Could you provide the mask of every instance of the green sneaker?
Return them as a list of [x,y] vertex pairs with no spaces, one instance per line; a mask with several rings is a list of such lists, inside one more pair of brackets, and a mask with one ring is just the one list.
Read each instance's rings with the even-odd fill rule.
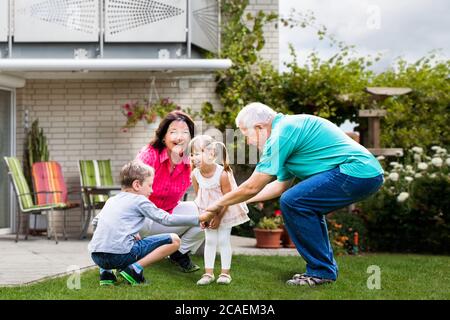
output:
[[114,273],[106,271],[103,271],[100,275],[100,286],[109,286],[114,285],[117,281],[116,275]]
[[129,283],[134,286],[135,285],[144,284],[147,282],[146,281],[143,275],[143,271],[139,274],[135,272],[135,270],[131,267],[129,266],[124,269],[125,270],[120,271],[120,275]]

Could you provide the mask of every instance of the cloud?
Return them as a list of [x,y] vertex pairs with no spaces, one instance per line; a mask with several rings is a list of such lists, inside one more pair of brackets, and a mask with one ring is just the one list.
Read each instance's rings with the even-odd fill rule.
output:
[[[441,57],[448,60],[450,49],[450,21],[448,17],[450,13],[450,2],[446,0],[344,0],[337,1],[329,0],[304,0],[298,1],[280,0],[280,14],[287,15],[293,6],[298,12],[313,11],[318,24],[327,26],[328,32],[335,35],[337,39],[356,46],[356,50],[362,54],[370,54],[374,55],[378,52],[384,52],[383,59],[376,69],[385,68],[391,64],[396,57],[401,56],[410,61],[414,61],[435,49],[441,49]],[[329,48],[328,44],[318,40],[314,30],[310,28],[293,30],[286,28],[281,28],[280,39],[280,62],[286,61],[289,57],[287,43],[292,43],[297,50],[301,62],[313,49],[317,49],[322,57],[328,57],[335,53],[337,49]]]

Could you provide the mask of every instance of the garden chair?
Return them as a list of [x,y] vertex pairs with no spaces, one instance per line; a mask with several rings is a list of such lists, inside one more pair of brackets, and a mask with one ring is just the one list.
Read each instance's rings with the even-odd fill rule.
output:
[[[8,169],[8,173],[14,188],[19,208],[16,219],[17,221],[17,226],[15,242],[18,242],[21,220],[23,214],[41,214],[45,212],[50,212],[51,221],[54,223],[53,214],[53,210],[60,205],[58,204],[49,204],[39,205],[34,203],[33,195],[39,194],[48,195],[54,194],[56,192],[44,191],[31,193],[29,186],[26,180],[19,160],[15,157],[4,157]],[[57,245],[58,242],[56,231],[53,224],[52,230]],[[25,240],[28,240],[29,226],[27,222],[25,237]],[[47,235],[50,239],[50,228],[49,221],[47,221]]]
[[[87,229],[89,225],[89,221],[96,209],[101,209],[113,190],[120,190],[120,186],[114,186],[114,181],[113,179],[110,159],[106,160],[79,160],[79,165],[80,179],[82,194],[82,204],[83,218],[85,217],[84,212],[88,212],[87,218],[84,219],[84,226],[81,234],[81,238],[85,237]],[[109,189],[103,189],[100,187],[112,187]]]
[[63,211],[63,235],[66,241],[67,240],[66,229],[66,210],[78,207],[81,204],[68,201],[68,194],[76,192],[68,192],[66,184],[63,176],[61,167],[59,163],[55,161],[49,161],[47,162],[37,162],[32,165],[32,174],[34,189],[37,193],[37,205],[58,204],[58,205],[54,210]]

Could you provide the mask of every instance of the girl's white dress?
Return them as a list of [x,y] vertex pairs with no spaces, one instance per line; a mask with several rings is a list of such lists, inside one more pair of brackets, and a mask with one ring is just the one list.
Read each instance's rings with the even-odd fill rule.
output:
[[[216,164],[216,169],[214,174],[212,177],[208,178],[203,177],[199,169],[195,168],[193,174],[198,183],[199,186],[196,199],[194,201],[197,205],[201,214],[211,205],[219,199],[223,197],[222,190],[221,192],[220,178],[224,170],[223,166]],[[230,228],[249,221],[248,212],[248,206],[244,203],[241,203],[229,206],[222,219],[220,225],[223,228]],[[228,176],[232,189],[234,191],[237,187],[233,174],[227,171]]]

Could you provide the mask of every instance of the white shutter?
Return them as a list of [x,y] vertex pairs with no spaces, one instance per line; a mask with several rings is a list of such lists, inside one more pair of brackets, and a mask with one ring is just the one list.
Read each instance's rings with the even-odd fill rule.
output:
[[191,0],[192,12],[191,31],[192,43],[204,49],[214,52],[218,52],[218,43],[219,21],[218,0]]
[[9,17],[8,4],[8,0],[0,0],[0,42],[7,42],[8,40],[8,31]]
[[15,42],[96,42],[99,38],[99,0],[15,0],[15,17],[14,38]]
[[105,7],[106,12],[105,23],[105,42],[186,42],[186,31],[187,15],[186,0],[106,0]]

